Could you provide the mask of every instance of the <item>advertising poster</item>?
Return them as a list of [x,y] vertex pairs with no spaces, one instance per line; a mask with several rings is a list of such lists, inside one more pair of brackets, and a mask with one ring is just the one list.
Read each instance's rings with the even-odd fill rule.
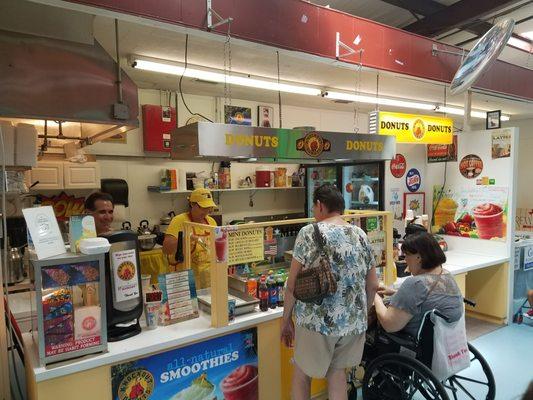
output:
[[516,209],[515,228],[518,231],[533,231],[533,209],[518,208]]
[[399,178],[403,177],[406,171],[406,169],[407,165],[405,157],[401,154],[396,154],[394,158],[391,160],[390,165],[390,169],[391,173],[395,178]]
[[511,149],[511,134],[510,130],[503,130],[496,132],[492,133],[492,159],[505,158],[510,157]]
[[252,125],[251,114],[251,108],[246,107],[232,106],[228,105],[224,105],[224,119],[226,124],[246,125],[250,126]]
[[140,291],[137,276],[137,270],[136,249],[131,249],[129,250],[117,251],[111,253],[112,267],[114,275],[114,284],[115,298],[117,302],[134,299],[140,296]]
[[453,135],[453,143],[448,145],[444,144],[427,144],[427,163],[434,163],[452,161],[457,161],[457,151],[458,139],[457,135]]
[[417,192],[419,189],[421,185],[421,175],[420,173],[417,169],[414,168],[410,169],[406,175],[406,183],[407,189],[411,192]]
[[254,328],[213,339],[130,362],[112,366],[112,400],[191,400],[195,399],[218,400],[258,400],[258,366],[256,329]]
[[399,188],[391,188],[390,191],[390,198],[389,202],[390,210],[392,211],[394,220],[397,221],[402,221],[402,200]]
[[228,265],[244,264],[251,262],[260,261],[264,259],[264,228],[246,228],[248,229],[228,230],[227,232],[228,250]]
[[433,188],[433,204],[434,212],[433,231],[438,233],[473,238],[496,240],[505,240],[507,227],[508,195],[508,188],[495,186],[480,186],[456,188],[445,188],[443,192],[440,185]]
[[468,179],[472,179],[478,177],[483,170],[483,163],[482,159],[478,156],[473,154],[469,154],[461,159],[459,166],[459,170],[462,176]]

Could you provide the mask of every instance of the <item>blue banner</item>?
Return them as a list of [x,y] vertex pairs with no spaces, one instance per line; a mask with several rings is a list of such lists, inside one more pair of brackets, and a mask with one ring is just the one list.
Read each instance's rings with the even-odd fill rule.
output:
[[228,335],[123,364],[112,366],[112,390],[113,400],[258,400],[258,368],[256,328]]

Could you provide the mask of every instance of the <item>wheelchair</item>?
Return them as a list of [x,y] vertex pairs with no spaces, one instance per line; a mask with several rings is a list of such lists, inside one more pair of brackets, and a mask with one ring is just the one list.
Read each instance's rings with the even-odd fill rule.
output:
[[[496,390],[494,377],[490,368],[486,361],[475,347],[468,343],[470,354],[471,364],[469,368],[462,371],[441,382],[434,375],[431,370],[431,365],[433,350],[433,324],[431,320],[431,313],[446,320],[448,319],[435,309],[427,312],[424,316],[416,338],[402,332],[388,333],[378,326],[373,332],[368,332],[361,364],[365,371],[362,383],[362,394],[364,400],[398,400],[402,399],[451,400],[471,399],[476,400],[494,400]],[[353,400],[358,397],[352,380],[349,385],[349,399]]]

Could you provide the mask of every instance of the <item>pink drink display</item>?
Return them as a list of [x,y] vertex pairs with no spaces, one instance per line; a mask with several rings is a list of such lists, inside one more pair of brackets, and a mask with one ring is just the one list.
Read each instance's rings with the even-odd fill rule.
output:
[[228,375],[224,378],[220,384],[220,388],[224,396],[224,400],[258,400],[258,370],[256,366],[252,365],[243,365],[235,369]]
[[217,260],[220,262],[226,261],[227,236],[226,232],[224,232],[222,236],[215,239],[215,245]]
[[503,216],[503,211],[501,207],[497,205],[489,203],[485,203],[476,207],[473,211],[475,223],[478,231],[478,236],[482,239],[490,239],[495,237],[500,238],[504,237]]

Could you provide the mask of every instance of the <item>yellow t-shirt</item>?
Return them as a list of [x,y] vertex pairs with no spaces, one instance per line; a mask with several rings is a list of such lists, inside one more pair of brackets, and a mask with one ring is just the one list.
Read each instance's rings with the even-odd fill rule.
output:
[[[197,239],[191,244],[191,264],[195,277],[197,289],[205,288],[210,286],[210,276],[209,272],[210,262],[210,257],[208,252],[209,246],[209,231],[201,228],[194,227],[193,232]],[[189,213],[182,213],[173,218],[165,233],[178,238],[179,231],[183,231],[183,223],[191,221]],[[205,223],[211,226],[217,226],[216,221],[211,217],[207,215]],[[176,264],[174,255],[168,257],[170,264]],[[177,269],[180,270],[185,267],[182,265],[177,265]]]

